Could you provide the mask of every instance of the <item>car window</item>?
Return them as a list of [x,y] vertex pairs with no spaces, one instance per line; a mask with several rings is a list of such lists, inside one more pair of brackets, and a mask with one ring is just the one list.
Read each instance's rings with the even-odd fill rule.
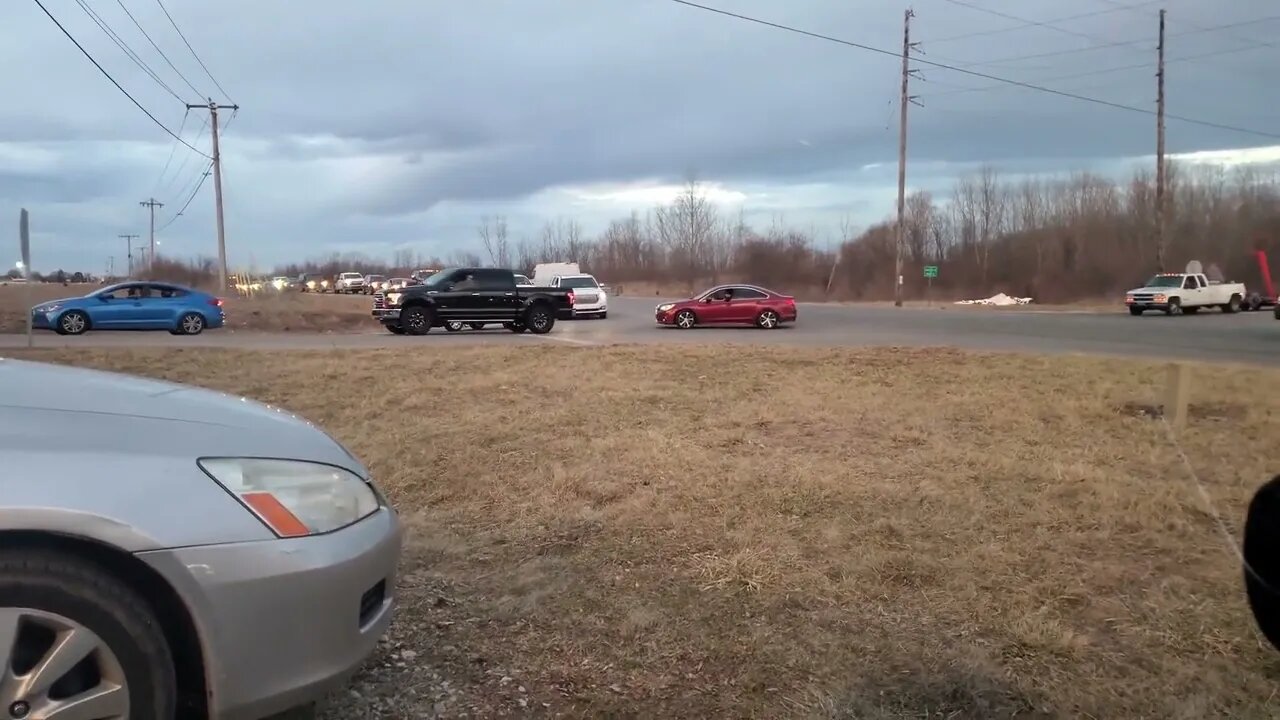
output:
[[593,277],[587,276],[580,276],[576,277],[565,277],[559,278],[559,286],[571,289],[594,288],[598,288],[599,284]]
[[186,296],[187,292],[179,288],[163,285],[149,285],[147,289],[150,297],[154,297],[166,299],[173,298],[178,298]]
[[454,291],[475,290],[480,289],[480,284],[476,271],[460,271],[452,276],[452,288]]
[[146,296],[147,290],[147,286],[138,284],[132,284],[118,287],[108,292],[98,293],[99,297],[104,297],[112,299],[135,299]]
[[706,297],[711,300],[720,301],[733,299],[736,293],[734,288],[719,288]]
[[766,294],[754,289],[738,287],[733,289],[733,300],[758,300],[768,297]]
[[511,274],[506,271],[498,269],[483,269],[475,271],[479,288],[483,290],[504,290],[511,289],[514,285]]
[[1197,287],[1196,281],[1194,277],[1187,277],[1184,282],[1183,287],[1185,289],[1196,289]]

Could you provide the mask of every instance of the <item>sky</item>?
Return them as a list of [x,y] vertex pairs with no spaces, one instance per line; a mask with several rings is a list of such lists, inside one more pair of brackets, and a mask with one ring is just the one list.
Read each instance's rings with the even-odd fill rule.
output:
[[[211,99],[242,108],[220,112],[227,253],[234,268],[263,268],[342,251],[389,258],[397,248],[438,256],[479,249],[476,227],[485,215],[506,215],[513,237],[535,236],[543,222],[572,217],[593,235],[614,218],[666,201],[685,177],[696,176],[725,210],[762,226],[777,222],[813,229],[820,242],[836,242],[842,220],[861,227],[891,215],[896,195],[899,58],[734,19],[667,0],[367,0],[357,5],[320,0],[303,4],[246,0],[40,0],[92,57],[158,121],[205,155],[211,154],[207,110],[184,107]],[[1157,9],[1168,9],[1166,90],[1169,114],[1278,135],[1272,137],[1169,119],[1168,150],[1207,162],[1275,161],[1280,143],[1280,91],[1269,72],[1280,62],[1280,8],[1271,0],[1162,0],[915,0],[912,31],[917,58],[1118,104],[1154,110]],[[18,208],[32,212],[33,265],[39,270],[124,268],[127,234],[149,235],[147,198],[154,198],[161,255],[216,256],[213,181],[199,182],[209,162],[160,129],[80,52],[33,0],[13,0],[4,9],[0,86],[0,205],[15,260]],[[944,195],[956,178],[987,163],[1008,174],[1087,170],[1120,176],[1154,161],[1154,116],[1040,92],[917,62],[911,92],[924,107],[910,107],[908,187]],[[900,53],[904,5],[877,0],[704,0],[708,6]],[[155,75],[153,80],[91,17],[86,7]]]

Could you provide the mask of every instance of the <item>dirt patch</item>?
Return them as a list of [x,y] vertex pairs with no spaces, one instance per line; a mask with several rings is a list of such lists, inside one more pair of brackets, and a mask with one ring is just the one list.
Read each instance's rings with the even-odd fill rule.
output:
[[[1188,419],[1208,421],[1237,422],[1242,420],[1249,414],[1246,406],[1238,403],[1220,402],[1188,402],[1187,407]],[[1133,401],[1127,401],[1119,406],[1119,412],[1128,416],[1158,419],[1164,416],[1164,404],[1157,404]]]
[[[1236,563],[1164,433],[1140,413],[1160,400],[1159,368],[1130,360],[977,355],[951,351],[521,346],[410,351],[243,352],[185,349],[36,351],[13,354],[189,381],[286,406],[321,424],[361,456],[404,514],[411,531],[403,560],[402,609],[392,638],[349,695],[338,695],[333,717],[495,716],[501,714],[630,717],[1273,717],[1280,662],[1253,629]],[[1222,407],[1191,418],[1182,446],[1227,523],[1236,524],[1252,490],[1274,473],[1274,440],[1280,432],[1280,372],[1216,366],[1195,376],[1192,402]],[[379,402],[334,403],[334,386]]]

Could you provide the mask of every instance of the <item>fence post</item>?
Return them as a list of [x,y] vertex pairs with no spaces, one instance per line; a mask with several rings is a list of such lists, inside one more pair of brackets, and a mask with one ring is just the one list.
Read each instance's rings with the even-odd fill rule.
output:
[[1168,366],[1164,403],[1162,409],[1163,416],[1175,432],[1181,432],[1186,426],[1188,411],[1191,368],[1183,363],[1175,363]]

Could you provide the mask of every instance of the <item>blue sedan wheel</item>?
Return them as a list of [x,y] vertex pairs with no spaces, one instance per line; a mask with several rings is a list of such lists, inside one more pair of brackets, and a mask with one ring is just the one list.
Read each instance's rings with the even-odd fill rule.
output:
[[86,314],[78,310],[72,310],[63,314],[59,319],[55,329],[59,334],[70,335],[78,335],[84,333],[89,327],[89,320]]
[[205,321],[202,315],[194,312],[190,312],[183,315],[179,323],[180,334],[189,335],[197,335],[201,333],[205,326]]

